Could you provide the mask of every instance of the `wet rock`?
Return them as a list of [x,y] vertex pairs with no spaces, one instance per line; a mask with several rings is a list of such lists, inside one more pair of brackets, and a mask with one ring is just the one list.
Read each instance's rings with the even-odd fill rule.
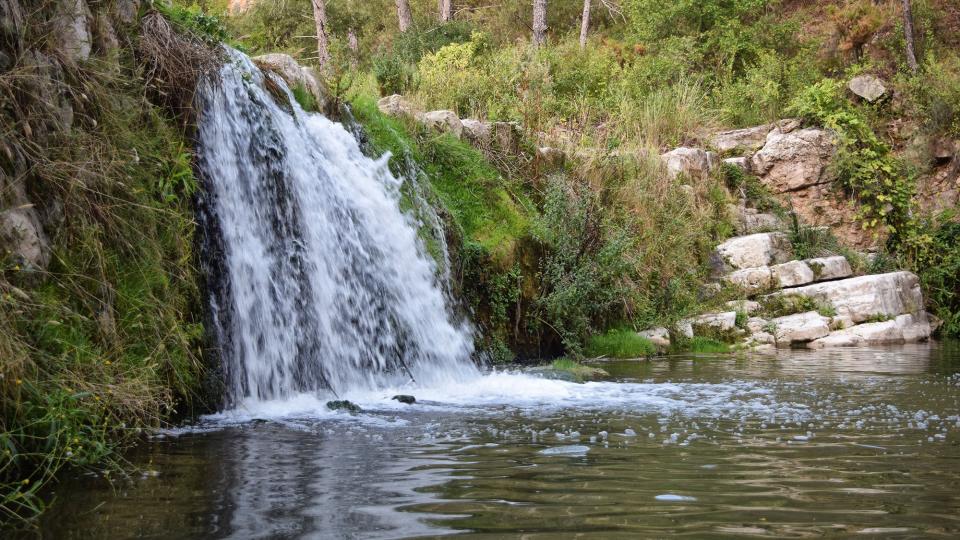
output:
[[888,317],[895,317],[902,314],[915,314],[921,311],[924,305],[918,277],[911,272],[901,271],[891,273],[856,277],[804,286],[788,290],[790,294],[806,296],[829,303],[836,309],[838,316],[847,316],[857,324],[879,316]]
[[724,242],[717,247],[711,258],[711,262],[715,272],[724,273],[740,269],[753,268],[790,261],[792,248],[789,239],[785,234],[777,232],[771,233],[760,233],[732,238]]
[[771,321],[776,329],[774,333],[778,347],[787,347],[808,342],[827,336],[830,332],[830,319],[814,311],[776,318]]
[[423,113],[418,119],[427,127],[441,132],[450,133],[459,139],[463,134],[463,125],[459,118],[453,111],[445,110],[439,110]]
[[411,395],[394,395],[391,399],[408,405],[412,405],[416,402],[416,398]]
[[770,124],[721,132],[711,135],[709,139],[711,146],[719,152],[724,153],[734,151],[744,151],[751,152],[759,149],[765,145],[767,134],[775,127]]
[[681,175],[691,178],[701,178],[707,176],[711,172],[717,161],[716,155],[698,148],[680,147],[659,156],[666,166],[669,175],[674,178]]
[[834,136],[827,130],[808,128],[785,133],[779,127],[770,132],[764,146],[750,158],[750,168],[753,173],[758,175],[763,183],[778,193],[788,192],[819,184],[831,182],[834,178],[829,165],[836,151],[836,142]]
[[476,119],[461,119],[461,123],[463,127],[463,135],[466,140],[474,146],[481,149],[486,149],[490,147],[491,141],[491,128],[490,124]]
[[880,79],[872,75],[864,74],[855,77],[847,84],[851,92],[869,102],[875,102],[888,93],[886,87]]
[[344,410],[352,414],[360,413],[362,410],[359,406],[350,401],[346,400],[335,400],[326,402],[326,407],[330,410],[336,411],[337,410]]
[[291,88],[299,86],[307,90],[316,100],[318,109],[324,110],[326,102],[326,96],[318,73],[312,68],[301,66],[291,55],[279,53],[271,53],[252,58],[253,62],[263,70],[267,70],[276,74]]
[[402,96],[398,94],[387,96],[378,100],[377,104],[380,112],[387,115],[396,117],[401,116],[412,116],[416,114],[416,107]]
[[53,36],[57,41],[57,47],[65,59],[75,62],[86,60],[90,57],[93,42],[90,27],[92,15],[85,0],[59,0],[56,6],[53,22],[54,27]]
[[36,211],[32,206],[24,205],[0,213],[0,253],[11,256],[27,270],[41,270],[46,268],[50,261],[51,253],[49,242],[40,224]]
[[846,347],[880,345],[918,342],[928,340],[932,332],[930,325],[922,313],[917,315],[904,314],[890,320],[857,325],[843,330],[837,330],[822,338],[810,342],[807,346],[814,349],[834,347]]

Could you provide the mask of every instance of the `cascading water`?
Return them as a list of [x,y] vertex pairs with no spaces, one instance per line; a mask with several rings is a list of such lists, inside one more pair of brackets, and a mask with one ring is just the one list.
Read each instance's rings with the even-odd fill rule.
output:
[[[260,72],[246,56],[233,51],[218,80],[205,86],[200,97],[198,161],[205,188],[201,200],[200,223],[209,284],[211,316],[224,367],[228,405],[240,405],[243,401],[280,399],[307,392],[332,393],[399,384],[412,378],[421,384],[444,384],[478,374],[471,361],[472,339],[468,324],[454,317],[437,282],[437,270],[417,236],[415,220],[398,209],[400,181],[391,174],[384,159],[366,158],[354,137],[339,124],[317,114],[304,113],[280,78]],[[281,107],[264,83],[267,76],[285,93],[291,107]]]

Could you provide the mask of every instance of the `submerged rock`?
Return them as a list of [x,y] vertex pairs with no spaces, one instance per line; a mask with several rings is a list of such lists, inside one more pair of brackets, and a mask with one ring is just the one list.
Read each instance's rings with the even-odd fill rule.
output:
[[333,400],[326,403],[327,408],[334,411],[339,410],[344,410],[353,414],[362,412],[362,409],[357,405],[350,401],[346,400]]
[[416,402],[416,398],[411,395],[395,395],[390,399],[395,400],[408,405],[412,405]]

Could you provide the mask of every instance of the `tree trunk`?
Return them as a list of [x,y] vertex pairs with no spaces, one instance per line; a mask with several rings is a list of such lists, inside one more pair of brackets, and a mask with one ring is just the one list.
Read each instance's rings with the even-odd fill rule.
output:
[[452,18],[452,0],[439,0],[439,20],[442,22],[449,22]]
[[546,33],[547,29],[546,18],[546,14],[547,0],[534,0],[533,23],[533,44],[537,47],[543,46],[546,42]]
[[313,9],[316,28],[317,40],[318,63],[322,72],[328,69],[330,61],[329,46],[329,42],[327,30],[326,0],[312,0]]
[[912,72],[916,73],[918,70],[918,63],[916,58],[913,25],[911,4],[910,0],[903,0],[903,12],[907,62]]
[[591,0],[584,0],[583,7],[582,19],[580,37],[580,49],[582,50],[586,48],[590,20]]
[[399,28],[401,32],[406,32],[412,25],[412,16],[408,0],[396,0],[396,4],[399,23]]

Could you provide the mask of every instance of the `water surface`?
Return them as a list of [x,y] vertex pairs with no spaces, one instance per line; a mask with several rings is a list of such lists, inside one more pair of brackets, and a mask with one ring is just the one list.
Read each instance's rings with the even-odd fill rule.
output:
[[[40,532],[48,538],[426,538],[457,534],[472,538],[599,538],[756,536],[789,538],[817,536],[958,537],[960,530],[960,354],[955,346],[922,345],[884,349],[781,353],[777,356],[676,357],[666,360],[601,363],[613,379],[580,385],[503,372],[449,388],[403,389],[351,395],[367,412],[356,416],[322,410],[322,400],[308,396],[207,418],[194,426],[159,435],[129,456],[140,470],[132,479],[109,484],[98,478],[79,478],[61,485]],[[410,407],[388,399],[396,390],[417,394],[418,403]]]

